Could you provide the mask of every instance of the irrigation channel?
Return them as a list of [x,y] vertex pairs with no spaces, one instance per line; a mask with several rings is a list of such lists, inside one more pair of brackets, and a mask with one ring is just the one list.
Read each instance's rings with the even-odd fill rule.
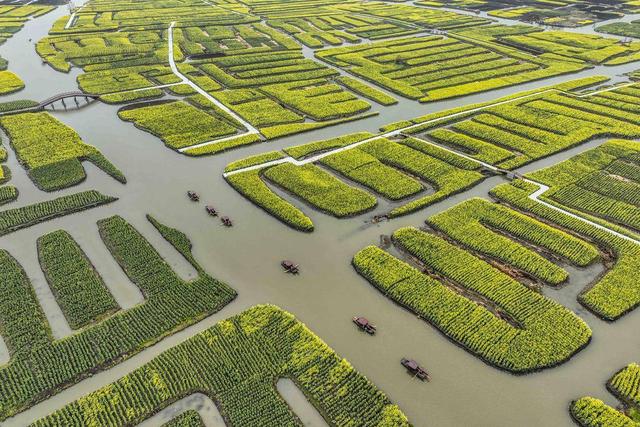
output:
[[[94,145],[126,174],[129,183],[122,185],[85,161],[88,179],[76,187],[58,192],[56,196],[91,188],[120,198],[115,203],[34,226],[0,238],[0,245],[20,261],[32,282],[57,338],[72,333],[51,294],[37,260],[35,239],[48,232],[65,228],[88,254],[123,309],[139,303],[143,298],[114,261],[99,238],[95,221],[118,213],[135,226],[184,279],[196,273],[144,218],[147,213],[187,234],[193,243],[195,256],[213,276],[229,283],[240,296],[218,313],[164,340],[113,368],[100,373],[5,421],[2,426],[23,426],[137,368],[164,351],[221,320],[259,303],[273,303],[293,313],[400,405],[415,426],[572,426],[567,408],[570,400],[589,394],[615,406],[615,399],[607,393],[603,383],[613,372],[638,358],[640,309],[611,324],[599,320],[577,303],[576,296],[603,268],[570,269],[570,283],[559,290],[545,288],[543,293],[577,312],[593,330],[592,343],[562,366],[526,376],[514,376],[491,367],[452,343],[432,327],[391,302],[355,273],[349,262],[355,253],[365,246],[378,243],[380,234],[389,234],[402,226],[420,226],[425,218],[471,197],[488,197],[488,191],[505,180],[495,175],[469,190],[408,216],[375,225],[364,224],[365,216],[342,221],[315,211],[308,212],[317,229],[312,235],[291,230],[250,203],[227,185],[221,173],[227,163],[250,155],[358,131],[376,132],[381,125],[436,111],[489,100],[582,77],[605,74],[620,82],[620,75],[640,67],[640,63],[614,67],[597,67],[583,72],[431,104],[404,100],[389,109],[374,105],[381,115],[212,156],[193,159],[166,148],[158,139],[116,118],[117,106],[95,103],[76,111],[52,113],[77,131],[85,142]],[[62,8],[33,21],[0,48],[0,54],[26,83],[24,91],[2,98],[42,100],[56,94],[76,90],[77,69],[65,75],[43,65],[31,44],[45,35],[53,22],[68,11]],[[12,182],[20,191],[20,197],[12,206],[21,206],[55,197],[36,189],[11,151],[7,163],[13,174]],[[524,173],[559,162],[604,142],[598,139],[518,169]],[[398,362],[403,357],[415,358],[429,370],[433,381],[424,384],[408,375]],[[379,328],[375,338],[360,332],[350,323],[353,315],[369,316]],[[206,202],[233,218],[235,227],[227,229],[205,213]],[[290,257],[302,265],[301,276],[284,275],[279,262]],[[313,409],[298,403],[293,396],[288,400],[302,418],[313,417]],[[204,203],[194,204],[184,196],[187,189],[198,191]]]

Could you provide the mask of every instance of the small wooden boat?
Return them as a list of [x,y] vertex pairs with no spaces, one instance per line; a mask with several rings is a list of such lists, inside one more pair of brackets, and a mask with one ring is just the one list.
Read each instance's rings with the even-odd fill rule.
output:
[[416,361],[408,359],[401,359],[401,364],[412,374],[416,377],[423,381],[430,381],[430,377],[426,370],[423,369]]
[[187,195],[191,201],[197,202],[200,199],[198,194],[193,191],[189,191],[188,190]]
[[227,226],[225,227],[229,227],[233,226],[233,224],[230,218],[226,216],[224,216],[220,218],[220,219],[223,225]]
[[360,329],[371,335],[374,335],[376,331],[376,327],[369,322],[366,318],[362,317],[355,317],[354,316],[353,321],[356,325]]
[[287,260],[283,260],[281,263],[282,268],[288,273],[297,274],[299,273],[299,266],[293,262]]
[[207,213],[211,216],[215,217],[218,216],[218,213],[214,207],[210,205],[207,205],[205,208]]

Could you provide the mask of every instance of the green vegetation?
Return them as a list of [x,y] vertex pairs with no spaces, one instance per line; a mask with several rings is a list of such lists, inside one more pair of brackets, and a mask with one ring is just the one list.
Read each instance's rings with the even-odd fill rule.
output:
[[519,20],[527,23],[531,22],[546,25],[562,27],[579,27],[591,24],[595,21],[619,18],[626,12],[636,12],[638,4],[632,0],[623,0],[605,3],[599,3],[597,8],[588,0],[457,0],[420,0],[416,4],[434,7],[448,7],[468,10],[485,11],[491,16],[507,19]]
[[198,144],[226,136],[234,135],[239,129],[240,123],[230,123],[224,118],[209,112],[204,111],[188,103],[180,101],[171,101],[138,107],[121,109],[118,114],[121,119],[133,122],[136,126],[161,138],[166,145],[174,150]]
[[18,76],[13,73],[9,71],[0,71],[0,95],[10,94],[11,93],[16,92],[24,88],[24,83]]
[[190,148],[181,152],[184,154],[192,156],[198,156],[214,154],[247,145],[253,144],[262,140],[259,134],[245,134],[237,137],[215,142],[197,147]]
[[571,311],[521,284],[486,262],[434,235],[412,228],[403,228],[393,234],[394,243],[422,263],[424,273],[375,247],[367,247],[354,256],[353,265],[361,275],[391,299],[415,313],[439,329],[442,333],[491,365],[516,373],[524,373],[551,367],[564,362],[589,343],[591,332],[589,327]]
[[0,125],[9,135],[13,147],[20,162],[27,170],[30,177],[38,187],[46,191],[53,191],[69,187],[77,184],[85,179],[86,175],[80,161],[88,160],[119,181],[125,183],[126,179],[122,173],[94,147],[83,143],[78,134],[72,129],[45,112],[8,115],[0,117]]
[[16,100],[14,101],[9,101],[0,103],[0,112],[6,112],[24,109],[30,108],[38,106],[38,102],[33,101],[29,100]]
[[338,218],[358,215],[375,207],[377,203],[376,198],[361,190],[349,186],[323,170],[311,164],[296,166],[289,163],[285,163],[268,168],[263,174],[266,178],[315,207]]
[[352,180],[359,183],[392,200],[399,200],[413,195],[423,190],[423,186],[418,181],[395,169],[384,164],[375,157],[357,148],[354,148],[349,150],[334,154],[324,158],[320,162]]
[[615,376],[608,381],[608,386],[611,391],[622,400],[629,402],[637,407],[640,407],[640,366],[636,363],[632,363],[614,375]]
[[[568,279],[568,273],[546,258],[559,257],[581,267],[591,264],[598,258],[598,251],[590,245],[570,235],[523,214],[485,200],[476,198],[466,201],[428,219],[427,224],[459,243],[472,250],[515,268],[537,279],[552,285],[559,285]],[[526,246],[521,242],[527,242],[532,248]]]
[[640,231],[640,152],[640,148],[635,141],[613,140],[561,163],[531,174],[531,179],[549,186],[550,190],[544,194],[544,198],[575,210],[589,214],[621,226],[626,227],[636,232]]
[[598,27],[596,31],[604,33],[617,35],[627,37],[640,38],[640,21],[633,21],[631,22],[619,22],[607,24]]
[[[34,427],[61,425],[77,422],[87,425],[135,425],[176,400],[197,391],[205,393],[221,405],[227,425],[298,426],[303,425],[275,389],[275,380],[285,377],[293,379],[330,425],[410,426],[406,416],[380,391],[345,360],[341,358],[305,326],[288,313],[273,306],[256,306],[192,337],[108,386],[81,398],[33,424]],[[341,394],[337,400],[335,391],[339,389]]]
[[393,209],[388,213],[392,218],[408,214],[437,202],[456,193],[471,187],[483,180],[485,176],[478,171],[479,165],[467,161],[451,160],[452,155],[437,147],[430,146],[417,140],[409,139],[397,142],[385,139],[377,139],[361,146],[361,150],[376,158],[384,164],[410,174],[423,180],[432,186],[436,192],[425,195]]
[[[640,136],[640,111],[636,112],[633,102],[638,102],[640,91],[632,86],[581,98],[565,93],[549,92],[488,108],[463,121],[459,121],[446,128],[440,128],[426,133],[424,137],[464,153],[481,161],[493,164],[506,169],[513,169],[535,160],[583,143],[596,137],[613,135],[630,138]],[[421,130],[411,130],[415,134]]]
[[236,170],[245,168],[281,159],[285,157],[283,153],[276,151],[272,151],[253,156],[230,163],[225,167],[225,172],[230,172]]
[[500,27],[478,40],[478,31],[484,31],[482,26],[480,30],[458,31],[447,36],[429,36],[387,41],[361,46],[338,47],[317,52],[319,58],[344,68],[350,73],[380,85],[400,95],[425,102],[429,102],[484,91],[580,70],[585,68],[586,64],[555,57],[537,58],[498,44],[495,41],[513,31],[508,27]]
[[130,103],[128,102],[150,100],[162,97],[165,93],[160,89],[145,89],[143,90],[132,91],[124,92],[119,92],[111,94],[106,94],[101,96],[100,100],[106,103],[111,104]]
[[282,3],[271,6],[257,8],[261,14],[274,18],[267,20],[269,25],[290,35],[301,43],[311,48],[321,48],[328,45],[339,45],[345,42],[359,42],[362,38],[375,39],[390,37],[394,37],[411,34],[420,31],[415,26],[392,19],[388,19],[369,16],[357,16],[343,11],[329,3],[325,6],[316,3],[313,15],[309,15],[304,4],[298,6],[299,13],[292,12],[290,8],[285,10]]
[[320,141],[289,147],[285,148],[283,151],[292,157],[298,160],[326,151],[347,146],[364,140],[373,137],[373,134],[366,132],[360,132]]
[[607,383],[608,388],[623,404],[623,410],[614,409],[602,401],[591,397],[584,397],[572,402],[570,408],[570,412],[575,421],[582,427],[597,427],[601,426],[624,427],[636,427],[639,425],[637,415],[640,408],[640,395],[638,387],[640,374],[640,367],[637,363],[632,363],[615,374]]
[[231,301],[237,295],[231,288],[200,271],[198,277],[188,282],[180,279],[141,234],[120,217],[115,216],[97,222],[100,234],[109,251],[133,283],[139,287],[146,301],[127,310],[122,310],[100,322],[87,326],[78,333],[57,341],[51,335],[49,325],[26,275],[19,264],[5,251],[0,252],[0,280],[3,284],[3,296],[0,300],[0,321],[3,326],[3,336],[11,357],[10,362],[0,368],[0,419],[5,419],[66,388],[135,354],[166,336],[186,327],[219,310]]
[[[29,205],[23,207],[5,210],[0,212],[0,236],[55,218],[88,209],[115,201],[116,198],[104,195],[94,190],[90,190],[65,196],[50,200]],[[14,187],[0,187],[1,188],[6,188],[10,198],[17,198],[17,192]]]
[[225,178],[230,185],[249,200],[289,226],[302,231],[311,232],[314,228],[312,221],[303,212],[275,193],[269,188],[261,178],[261,172],[258,170],[252,170],[232,175]]
[[572,417],[580,426],[587,427],[637,427],[638,423],[629,418],[619,411],[609,406],[602,401],[591,397],[584,397],[573,402],[570,407],[570,412]]
[[491,191],[491,195],[503,203],[507,203],[526,213],[540,218],[544,221],[558,226],[593,242],[612,255],[614,261],[608,271],[604,274],[591,286],[582,291],[578,297],[579,302],[597,315],[604,319],[613,321],[634,309],[640,304],[640,286],[636,278],[637,272],[640,267],[640,248],[634,243],[623,239],[583,221],[576,219],[529,199],[529,195],[539,188],[535,185],[517,181],[512,184],[507,184],[496,187]]
[[384,106],[394,105],[398,103],[397,99],[390,96],[379,90],[367,85],[356,79],[346,76],[342,76],[337,79],[340,83],[353,91]]
[[67,232],[61,230],[41,236],[37,242],[40,264],[51,289],[69,324],[72,329],[79,329],[111,314],[119,308],[113,297],[109,292],[100,276],[77,244]]
[[163,427],[206,427],[202,420],[199,414],[196,410],[187,410],[174,418],[170,421],[164,424],[163,423]]
[[543,32],[534,32],[523,35],[516,35],[506,36],[502,40],[514,46],[532,50],[541,53],[552,53],[556,55],[564,56],[598,64],[602,63],[612,65],[635,61],[639,58],[640,42],[635,42],[625,45],[613,38],[605,38],[597,35],[587,34],[580,34],[562,31],[545,31]]

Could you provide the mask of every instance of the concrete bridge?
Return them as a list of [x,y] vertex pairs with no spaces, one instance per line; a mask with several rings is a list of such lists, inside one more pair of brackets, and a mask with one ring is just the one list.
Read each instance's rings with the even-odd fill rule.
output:
[[79,109],[96,101],[99,99],[99,95],[89,94],[77,91],[75,92],[69,92],[61,93],[44,100],[37,105],[33,107],[33,110],[41,110],[50,108],[55,111],[58,101],[61,105],[62,109],[66,110],[71,109]]

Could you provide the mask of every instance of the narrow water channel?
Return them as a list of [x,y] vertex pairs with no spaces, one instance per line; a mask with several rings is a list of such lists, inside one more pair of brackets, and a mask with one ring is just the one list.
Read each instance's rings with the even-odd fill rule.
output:
[[[412,215],[376,225],[365,225],[366,215],[344,221],[310,210],[316,229],[312,235],[293,231],[260,210],[228,186],[220,174],[227,163],[254,154],[357,131],[373,131],[388,123],[475,102],[486,101],[517,92],[590,75],[605,74],[614,77],[637,68],[633,64],[617,67],[600,67],[570,76],[565,76],[431,104],[403,100],[397,106],[385,108],[380,116],[204,158],[189,158],[166,148],[158,139],[116,118],[117,107],[97,103],[76,112],[55,113],[56,117],[76,129],[85,142],[96,146],[125,173],[129,182],[124,186],[94,167],[86,166],[88,179],[77,187],[52,194],[36,191],[13,157],[8,160],[21,194],[16,206],[90,188],[119,197],[116,203],[40,224],[0,238],[0,247],[8,250],[21,262],[37,287],[42,285],[34,246],[39,235],[62,228],[76,236],[109,286],[124,286],[115,295],[123,308],[139,302],[141,298],[96,238],[95,221],[118,213],[143,233],[183,278],[191,277],[191,266],[159,236],[144,216],[149,213],[164,223],[184,231],[193,243],[195,256],[210,274],[229,283],[240,296],[222,311],[178,333],[109,370],[98,374],[5,421],[2,426],[23,426],[143,365],[155,356],[216,323],[257,303],[272,303],[290,311],[385,392],[406,413],[415,426],[572,426],[567,409],[570,400],[589,394],[615,404],[603,385],[612,373],[638,357],[638,309],[615,323],[605,323],[583,310],[580,314],[594,331],[591,345],[562,366],[527,376],[514,376],[490,367],[445,338],[437,330],[391,302],[355,273],[349,262],[355,253],[365,246],[378,243],[380,234],[390,234],[401,226],[420,226],[426,218],[471,197],[488,197],[488,190],[505,181],[495,176],[473,188]],[[18,37],[38,39],[43,33],[44,20],[50,25],[53,15],[44,15],[0,48],[0,55],[10,60],[10,65],[27,83],[27,88],[13,97],[42,99],[49,95],[75,88],[75,73],[62,74],[33,63],[39,59],[32,49],[19,51],[12,43]],[[545,289],[545,294],[564,303],[589,282],[591,274],[573,273],[571,285],[558,292]],[[431,374],[432,381],[424,384],[407,375],[399,361],[406,356],[420,361]],[[599,140],[528,165],[523,171],[546,166],[597,145]],[[379,332],[373,337],[359,332],[350,321],[354,315],[364,315],[376,323]],[[234,220],[234,228],[226,228],[205,213],[204,205],[210,203]],[[279,264],[282,259],[293,259],[301,265],[301,276],[284,275]],[[54,302],[45,292],[39,294],[49,318],[56,324]],[[204,203],[191,203],[184,194],[189,189],[199,192]]]

